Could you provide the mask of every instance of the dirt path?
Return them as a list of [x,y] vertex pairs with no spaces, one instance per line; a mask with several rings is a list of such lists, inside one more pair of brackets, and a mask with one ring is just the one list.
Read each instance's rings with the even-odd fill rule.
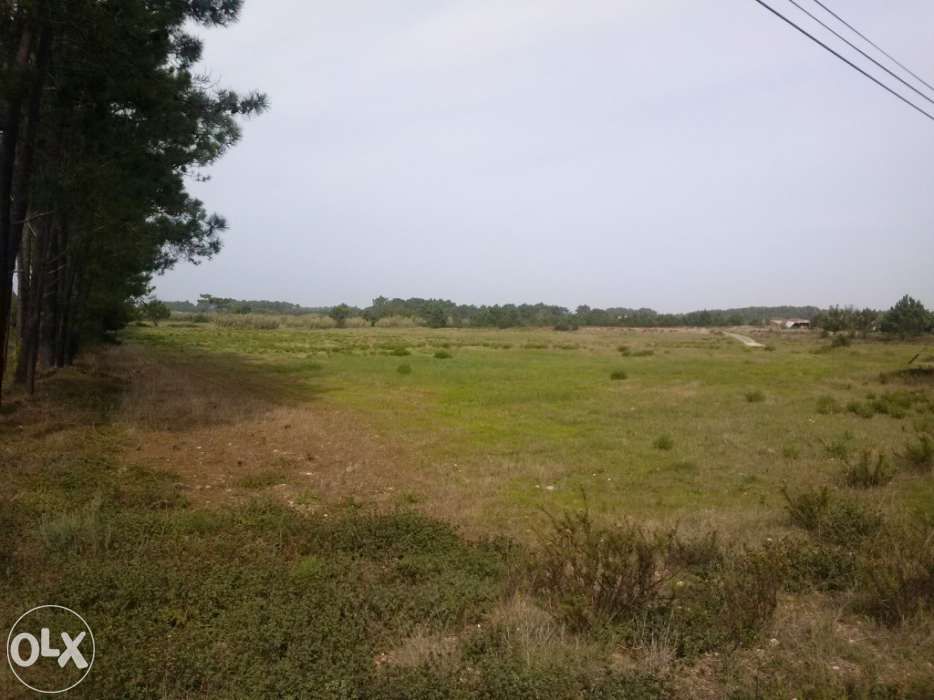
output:
[[724,332],[724,334],[742,343],[746,346],[752,348],[761,348],[765,347],[764,345],[747,336],[731,332]]

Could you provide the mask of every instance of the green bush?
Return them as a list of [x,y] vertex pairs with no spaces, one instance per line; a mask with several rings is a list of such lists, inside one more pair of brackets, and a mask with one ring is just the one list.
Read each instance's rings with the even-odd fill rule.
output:
[[750,390],[752,391],[747,391],[744,395],[747,402],[756,403],[765,401],[765,394],[760,390]]
[[841,408],[838,402],[834,397],[827,395],[821,395],[817,401],[817,411],[819,414],[826,415],[835,414],[840,412]]
[[534,591],[553,603],[572,627],[579,630],[591,628],[598,624],[619,621],[650,605],[660,593],[665,577],[661,564],[659,544],[635,525],[627,524],[611,529],[596,528],[588,512],[578,513],[565,513],[551,520],[552,526],[542,540],[531,567],[531,584]]
[[851,341],[849,337],[843,334],[838,333],[833,336],[831,343],[831,348],[836,348],[847,347],[851,345]]
[[610,377],[611,380],[618,381],[627,379],[628,376],[625,370],[618,369],[611,372]]
[[804,491],[793,495],[785,488],[781,489],[786,502],[786,509],[793,524],[809,532],[818,540],[842,546],[857,547],[867,538],[876,534],[881,530],[883,523],[881,515],[877,512],[868,508],[857,501],[834,496],[824,487],[819,490]]
[[817,542],[791,538],[783,538],[772,545],[776,567],[775,576],[781,579],[781,585],[786,591],[798,593],[813,589],[823,591],[839,591],[848,590],[854,586],[857,568],[857,553],[851,549],[824,542]]
[[868,450],[864,450],[859,460],[854,464],[847,465],[844,470],[844,479],[847,485],[854,488],[870,488],[882,486],[890,482],[895,477],[895,470],[889,463],[885,455],[881,453],[875,454]]
[[402,363],[397,368],[397,372],[402,375],[407,375],[412,373],[412,367],[406,363]]
[[903,454],[904,458],[909,465],[920,471],[931,471],[932,466],[934,466],[934,439],[925,434],[921,434],[916,440],[910,441],[906,444]]
[[434,358],[439,359],[450,359],[454,356],[446,350],[440,350],[434,353]]
[[847,405],[847,410],[850,412],[863,418],[870,419],[876,414],[876,407],[871,403],[854,400],[850,400]]
[[911,619],[922,611],[934,609],[934,527],[929,523],[906,523],[888,529],[874,542],[867,555],[861,560],[857,606],[882,623],[895,624]]
[[653,445],[656,449],[667,451],[672,449],[674,445],[673,439],[670,435],[666,434],[662,434],[654,440]]
[[785,445],[782,449],[782,453],[784,458],[790,460],[797,460],[800,456],[800,448],[795,445]]

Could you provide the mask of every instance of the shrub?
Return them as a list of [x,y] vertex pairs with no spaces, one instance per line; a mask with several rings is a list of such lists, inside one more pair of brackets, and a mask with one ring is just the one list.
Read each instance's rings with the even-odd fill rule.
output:
[[858,462],[847,466],[844,470],[844,478],[847,485],[856,488],[869,488],[882,486],[888,483],[894,478],[895,470],[890,465],[885,455],[881,453],[875,455],[869,450],[864,450]]
[[402,375],[407,375],[412,373],[412,369],[410,365],[406,363],[402,363],[397,368],[397,372]]
[[791,495],[785,487],[781,491],[785,498],[787,511],[793,524],[806,530],[819,540],[847,547],[858,547],[865,539],[880,532],[883,522],[881,516],[878,512],[868,509],[857,501],[832,497],[828,489],[824,487],[817,491],[805,491],[796,495]]
[[839,413],[841,409],[840,405],[834,397],[827,395],[821,395],[817,401],[817,413],[824,415]]
[[859,572],[859,592],[856,605],[882,623],[897,624],[934,607],[934,527],[929,523],[909,523],[891,528],[876,540],[867,555],[862,561]]
[[623,380],[627,379],[628,375],[627,375],[626,371],[619,369],[612,371],[610,375],[610,379],[616,381]]
[[622,355],[626,356],[630,354],[631,350],[631,348],[627,345],[621,345],[617,347],[617,349]]
[[857,568],[857,557],[853,550],[827,543],[807,541],[799,539],[785,538],[773,544],[772,549],[776,563],[776,577],[780,578],[782,587],[788,591],[798,593],[812,588],[823,591],[839,591],[851,588],[854,584]]
[[551,517],[551,528],[543,540],[531,567],[531,584],[534,590],[556,604],[569,624],[576,629],[588,629],[600,623],[617,621],[649,605],[658,596],[665,578],[659,557],[659,544],[634,525],[627,524],[607,530],[595,527],[587,511],[577,513],[565,513],[557,518]]
[[848,461],[850,453],[850,449],[849,442],[851,437],[848,432],[828,443],[824,442],[825,450],[829,457],[844,461]]
[[873,404],[865,402],[853,400],[847,403],[847,410],[851,413],[867,419],[871,419],[876,414],[876,410]]
[[934,441],[927,435],[922,434],[918,439],[907,443],[903,455],[908,464],[922,471],[930,471],[934,463]]
[[397,356],[399,357],[412,355],[408,348],[402,347],[398,347],[392,349],[387,352],[388,355],[393,356]]
[[851,341],[849,337],[843,334],[838,333],[833,336],[831,343],[831,348],[836,348],[847,347],[851,345]]
[[785,445],[782,450],[783,458],[790,460],[797,460],[800,456],[800,450],[797,446],[793,445]]
[[440,350],[434,353],[434,358],[439,359],[450,359],[454,356],[446,350]]
[[744,394],[746,401],[752,403],[756,403],[765,401],[765,394],[760,390],[751,390]]
[[566,322],[560,322],[554,325],[554,331],[565,332],[578,331],[578,326],[576,323]]
[[654,440],[653,445],[656,449],[663,450],[667,451],[672,449],[674,445],[673,439],[670,435],[666,434],[662,434]]

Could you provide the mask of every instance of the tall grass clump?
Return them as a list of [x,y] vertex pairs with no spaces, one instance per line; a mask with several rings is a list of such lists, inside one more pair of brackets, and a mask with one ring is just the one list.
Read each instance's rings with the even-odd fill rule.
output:
[[613,371],[612,371],[610,375],[610,379],[614,381],[619,381],[627,379],[628,375],[625,370],[618,369]]
[[827,395],[822,395],[817,399],[816,409],[819,414],[824,415],[836,414],[841,412],[841,407],[838,401],[834,397]]
[[858,575],[857,607],[882,623],[893,625],[909,621],[924,612],[934,609],[934,526],[929,522],[909,522],[890,526],[872,544],[861,560]]
[[97,555],[107,550],[111,541],[111,527],[102,514],[102,500],[98,495],[80,509],[51,516],[44,516],[40,522],[38,529],[39,538],[48,551],[59,554]]
[[551,527],[531,559],[529,580],[533,592],[555,607],[572,630],[600,630],[633,641],[644,637],[669,639],[675,656],[691,656],[719,648],[732,648],[753,640],[771,618],[776,605],[777,584],[768,551],[747,549],[736,553],[722,547],[714,533],[689,542],[681,539],[676,532],[651,533],[629,522],[605,527],[597,526],[586,512],[551,517]]
[[744,395],[747,402],[752,403],[757,403],[765,401],[765,394],[760,390],[756,389],[756,390],[747,391]]
[[532,571],[532,588],[557,604],[565,618],[577,629],[587,629],[600,622],[613,622],[645,607],[657,597],[666,578],[660,564],[657,544],[635,525],[628,524],[610,529],[596,528],[587,511],[577,513],[567,512],[551,519],[551,528],[543,538]]
[[864,450],[859,460],[853,464],[847,465],[844,470],[844,479],[846,484],[851,487],[864,489],[883,486],[889,483],[895,477],[895,470],[890,464],[886,456],[881,453],[874,454],[869,450]]
[[806,490],[793,495],[786,487],[781,490],[786,502],[786,509],[793,524],[809,532],[819,540],[847,547],[857,547],[865,540],[879,532],[883,523],[882,516],[876,511],[872,510],[855,500],[841,498],[832,494],[826,486],[818,490]]
[[920,471],[929,472],[934,464],[934,441],[930,436],[922,434],[915,440],[909,441],[906,445],[903,454],[905,461],[911,466]]

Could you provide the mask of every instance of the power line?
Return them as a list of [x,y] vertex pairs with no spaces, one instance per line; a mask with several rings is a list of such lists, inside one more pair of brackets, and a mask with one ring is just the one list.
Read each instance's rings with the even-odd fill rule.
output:
[[905,71],[929,88],[934,92],[934,87],[878,45],[832,10],[825,4],[819,0],[812,0],[819,6],[884,55]]
[[850,41],[801,5],[795,0],[789,0],[790,3],[806,14],[849,46],[907,87],[932,104],[934,104],[934,99],[925,94],[912,85]]
[[810,39],[873,82],[932,121],[934,121],[934,115],[926,111],[876,78],[810,33],[779,12],[762,0],[754,0],[759,4],[801,33]]

